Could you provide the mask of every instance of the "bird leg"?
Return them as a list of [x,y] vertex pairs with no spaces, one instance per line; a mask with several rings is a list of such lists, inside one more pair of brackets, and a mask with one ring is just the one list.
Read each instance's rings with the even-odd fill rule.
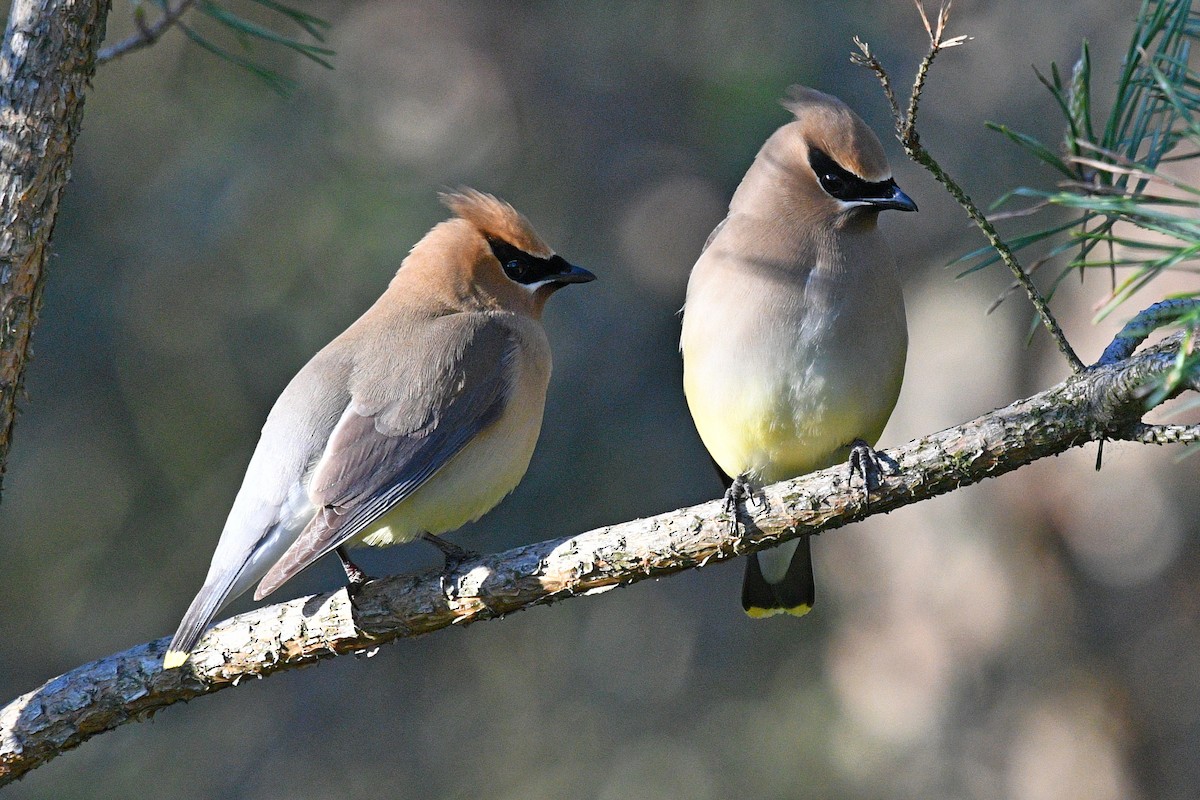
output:
[[855,439],[850,445],[849,468],[848,482],[852,485],[855,474],[861,475],[863,483],[864,502],[869,502],[871,489],[881,485],[885,465],[889,467],[888,472],[894,471],[897,463],[884,454],[874,449],[863,439]]
[[442,592],[448,598],[452,600],[456,593],[455,589],[448,580],[448,575],[459,567],[463,562],[478,557],[478,553],[462,547],[431,533],[423,532],[420,538],[438,548],[444,556],[444,565],[440,580]]
[[723,508],[725,512],[731,514],[729,529],[731,535],[736,534],[738,523],[738,514],[739,506],[744,506],[746,499],[754,499],[754,494],[749,481],[749,472],[741,474],[734,478],[727,488],[724,497],[724,503]]
[[436,535],[428,533],[422,533],[420,538],[438,548],[442,552],[445,562],[443,572],[451,572],[457,569],[463,562],[480,557],[479,553],[459,546]]
[[750,494],[746,473],[736,477],[727,488],[724,497],[724,501],[723,510],[727,513],[731,513],[736,512],[738,505],[744,502]]
[[370,576],[353,562],[349,557],[345,546],[338,546],[335,551],[340,560],[348,581],[348,590],[351,595],[355,594],[364,585],[371,580]]

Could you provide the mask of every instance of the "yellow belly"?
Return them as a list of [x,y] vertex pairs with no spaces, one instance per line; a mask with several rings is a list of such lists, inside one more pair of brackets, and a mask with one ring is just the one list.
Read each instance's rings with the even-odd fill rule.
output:
[[860,437],[873,445],[881,433],[897,397],[899,380],[889,381],[868,393],[830,391],[834,388],[821,381],[802,383],[710,380],[700,371],[685,369],[685,394],[700,437],[713,458],[730,477],[746,473],[765,482],[784,480],[838,463],[848,456],[849,444]]

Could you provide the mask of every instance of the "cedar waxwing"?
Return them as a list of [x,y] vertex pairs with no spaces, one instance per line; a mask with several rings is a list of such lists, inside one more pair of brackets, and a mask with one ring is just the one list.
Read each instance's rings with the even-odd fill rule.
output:
[[[784,105],[796,118],[776,131],[762,147],[731,200],[727,217],[712,232],[689,278],[682,328],[685,396],[699,433],[725,483],[729,508],[745,495],[747,483],[772,483],[839,463],[852,456],[874,458],[868,446],[876,441],[894,408],[902,381],[907,345],[906,319],[896,263],[876,223],[881,209],[916,211],[916,205],[894,183],[881,143],[863,121],[840,100],[809,88],[794,87]],[[751,617],[807,613],[816,599],[809,539],[804,537],[749,557],[743,585],[743,607]]]
[[466,189],[441,196],[456,218],[438,224],[412,249],[381,298],[360,318],[322,350],[290,382],[271,411],[219,541],[205,582],[189,608],[165,655],[164,669],[181,666],[218,610],[256,583],[259,600],[327,553],[338,552],[352,587],[367,579],[345,556],[345,544],[392,545],[424,537],[443,548],[449,562],[457,548],[435,538],[482,516],[515,488],[527,469],[540,429],[551,366],[550,348],[540,319],[545,302],[561,286],[594,280],[594,275],[558,257],[514,208],[490,195]]

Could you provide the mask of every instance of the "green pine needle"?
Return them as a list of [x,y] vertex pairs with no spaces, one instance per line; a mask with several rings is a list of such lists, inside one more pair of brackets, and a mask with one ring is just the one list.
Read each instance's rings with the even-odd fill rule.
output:
[[[1097,116],[1092,104],[1092,58],[1086,41],[1068,79],[1055,63],[1046,74],[1035,71],[1064,118],[1064,135],[1059,148],[998,123],[987,124],[1065,179],[1054,189],[1018,187],[1004,193],[994,207],[1002,207],[1020,198],[1034,201],[1033,205],[1005,216],[1035,218],[1056,209],[1067,217],[1010,239],[1013,252],[1037,248],[1036,262],[1039,266],[1075,251],[1052,282],[1049,298],[1068,275],[1104,268],[1112,275],[1112,288],[1096,318],[1103,318],[1166,271],[1200,272],[1200,187],[1159,171],[1160,164],[1200,157],[1200,75],[1189,66],[1191,47],[1200,36],[1200,16],[1193,12],[1190,0],[1144,0],[1117,82],[1115,102],[1098,128],[1093,121]],[[979,248],[952,263],[971,263],[960,278],[998,262],[990,248]],[[1200,309],[1166,322],[1193,332],[1200,323]],[[1200,357],[1189,357],[1176,366],[1175,378],[1196,367]],[[1135,229],[1150,235],[1139,238]]]
[[198,33],[189,26],[182,23],[177,23],[186,36],[197,45],[215,55],[249,72],[261,80],[273,91],[282,96],[289,96],[296,90],[297,86],[296,82],[272,70],[221,47]]
[[329,69],[333,68],[333,64],[321,57],[335,54],[333,50],[322,46],[303,43],[239,16],[210,0],[202,0],[196,7],[203,13],[239,34],[280,45],[296,52]]
[[[179,19],[171,19],[169,24],[176,26],[195,44],[210,53],[248,72],[263,82],[273,91],[283,96],[291,95],[297,88],[297,82],[247,56],[257,43],[286,48],[328,69],[333,69],[332,57],[336,51],[324,45],[325,37],[331,26],[326,20],[276,0],[249,0],[284,20],[285,24],[295,25],[314,41],[305,41],[278,30],[274,26],[253,21],[231,10],[215,0],[198,0],[194,5],[194,10],[216,23],[216,28],[209,24],[203,31]],[[135,0],[135,14],[142,13],[145,5],[153,5],[164,18],[172,17],[179,12],[169,0]],[[231,38],[238,45],[232,49],[225,43]]]
[[252,0],[256,3],[270,10],[287,17],[304,29],[306,33],[318,41],[323,42],[325,33],[331,28],[331,23],[321,18],[272,0]]

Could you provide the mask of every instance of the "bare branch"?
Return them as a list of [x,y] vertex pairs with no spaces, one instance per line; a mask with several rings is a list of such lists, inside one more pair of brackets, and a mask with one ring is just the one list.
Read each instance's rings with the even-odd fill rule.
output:
[[135,10],[134,19],[139,31],[120,41],[102,49],[97,55],[97,63],[104,63],[129,53],[152,45],[182,18],[185,13],[194,5],[195,0],[179,0],[175,4],[167,7],[160,18],[152,24],[146,24],[143,6]]
[[766,507],[733,534],[719,500],[566,538],[548,541],[469,561],[444,578],[432,572],[371,582],[350,602],[344,590],[261,608],[213,627],[184,668],[163,672],[160,665],[168,640],[160,639],[81,667],[52,680],[0,709],[0,786],[11,781],[96,734],[147,716],[169,705],[345,653],[367,654],[382,643],[516,612],[529,607],[598,592],[736,557],[799,536],[820,533],[972,484],[1096,439],[1142,440],[1143,387],[1174,367],[1182,337],[1178,334],[1120,364],[1095,367],[1033,397],[890,451],[899,469],[871,494],[869,507],[859,491],[849,488],[847,470],[840,466],[765,488]]
[[904,125],[904,118],[897,101],[888,76],[881,63],[873,54],[868,43],[856,36],[852,39],[860,52],[851,54],[851,63],[871,69],[876,75],[880,82],[892,113],[894,125],[898,132]]
[[1200,311],[1200,298],[1178,298],[1158,302],[1140,312],[1122,327],[1097,361],[1097,366],[1117,363],[1126,359],[1156,330],[1185,316]]
[[945,1],[940,8],[936,24],[931,24],[920,0],[915,0],[923,24],[930,37],[930,46],[916,73],[907,112],[901,115],[885,68],[871,52],[868,44],[857,38],[855,40],[860,52],[852,55],[852,61],[873,71],[879,79],[893,112],[897,136],[910,159],[924,167],[944,186],[966,212],[1012,272],[1017,282],[1025,291],[1045,326],[1075,373],[1081,373],[1085,367],[1071,346],[1043,296],[991,223],[968,196],[921,144],[916,125],[919,102],[930,67],[941,50],[962,44],[970,38],[962,35],[945,39],[945,29],[949,19],[950,3]]

